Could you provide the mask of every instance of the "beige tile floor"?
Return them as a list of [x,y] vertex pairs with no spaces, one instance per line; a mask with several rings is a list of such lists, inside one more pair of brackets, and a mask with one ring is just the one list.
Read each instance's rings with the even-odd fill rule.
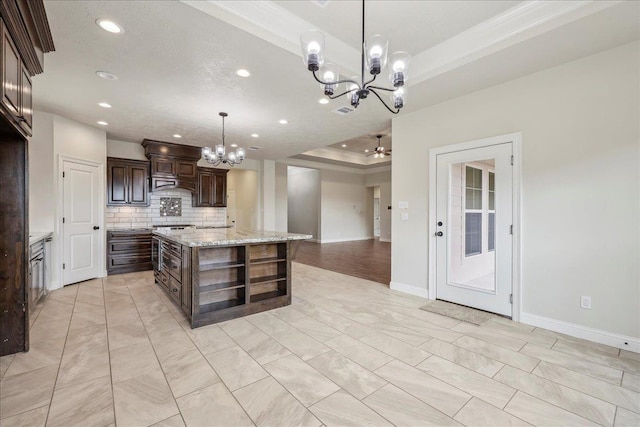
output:
[[185,317],[155,284],[151,272],[111,276],[53,291],[32,317],[30,352],[0,358],[0,426],[24,426],[252,426],[357,426],[390,425],[406,426],[449,425],[486,426],[528,425],[547,426],[573,425],[640,426],[640,357],[636,354],[501,319],[492,320],[479,327],[420,310],[425,300],[393,292],[379,284],[295,263],[293,277],[294,301],[291,306],[194,330],[190,329]]

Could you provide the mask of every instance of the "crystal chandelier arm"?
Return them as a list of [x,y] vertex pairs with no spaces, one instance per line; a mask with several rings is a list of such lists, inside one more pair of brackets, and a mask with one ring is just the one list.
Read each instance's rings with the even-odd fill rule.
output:
[[[387,109],[389,111],[394,114],[398,114],[400,111],[400,109],[395,110],[395,111],[388,106],[387,104],[373,88],[374,87],[369,87],[370,92],[374,94]],[[383,89],[385,88],[380,88]],[[389,89],[384,89],[387,90]]]
[[[316,81],[324,85],[337,85],[343,83],[353,83],[357,85],[360,90],[361,87],[359,83],[355,81],[350,79],[346,79],[333,82],[326,82],[319,79],[316,74],[316,71],[312,71],[312,73]],[[348,91],[344,93],[351,92],[349,91]]]

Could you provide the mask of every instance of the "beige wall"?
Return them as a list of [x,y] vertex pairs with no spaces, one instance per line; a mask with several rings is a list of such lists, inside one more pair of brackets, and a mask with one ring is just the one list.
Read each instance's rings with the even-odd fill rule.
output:
[[227,179],[227,190],[235,190],[236,202],[236,226],[239,228],[254,229],[258,229],[259,213],[259,200],[258,193],[259,179],[257,171],[251,170],[232,169],[228,172]]
[[[365,186],[369,187],[373,186],[380,190],[378,196],[380,199],[380,241],[391,242],[391,225],[392,209],[387,208],[392,205],[392,196],[391,171],[387,171],[385,172],[379,172],[365,175]],[[375,193],[373,197],[377,197]]]
[[[522,313],[631,337],[640,337],[640,282],[639,267],[640,251],[639,96],[640,90],[639,43],[635,42],[624,46],[543,71],[409,114],[402,114],[393,120],[394,164],[403,166],[393,168],[393,206],[397,207],[399,201],[409,201],[409,221],[401,222],[396,209],[392,221],[392,282],[426,290],[428,273],[427,227],[428,209],[428,152],[430,148],[515,132],[522,132]],[[592,296],[592,310],[580,309],[580,295]]]
[[320,189],[320,170],[314,169],[289,166],[288,169],[288,195],[287,204],[288,208],[287,213],[288,223],[287,228],[288,232],[307,234],[311,234],[314,240],[319,241]]

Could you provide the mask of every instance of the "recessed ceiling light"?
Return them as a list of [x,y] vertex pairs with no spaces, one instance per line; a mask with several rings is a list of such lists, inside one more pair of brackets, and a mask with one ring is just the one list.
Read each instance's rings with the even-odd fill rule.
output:
[[235,148],[239,146],[236,144],[231,144],[231,147],[234,148]]
[[96,74],[100,77],[107,80],[117,80],[118,78],[117,76],[111,73],[104,71],[97,71]]
[[279,120],[279,123],[285,125],[283,124],[288,124],[288,121],[286,119],[283,119]]
[[348,146],[346,144],[342,144],[341,147],[345,148]]
[[105,102],[102,102],[98,103],[99,106],[105,108],[111,108],[113,107],[109,104]]
[[178,139],[183,137],[179,134],[174,134],[173,137]]
[[322,98],[318,100],[319,103],[325,105],[323,104],[328,104],[329,102],[330,101],[326,98]]
[[260,137],[259,136],[259,134],[255,133],[251,134],[251,137],[256,138]]
[[244,69],[238,69],[236,72],[237,75],[241,77],[249,77],[251,74],[248,70]]
[[109,124],[105,121],[97,121],[97,124],[105,126]]
[[365,149],[364,152],[367,153],[369,152],[369,149]]
[[124,33],[124,29],[118,24],[113,21],[105,19],[97,19],[96,24],[106,31],[115,34],[119,34]]

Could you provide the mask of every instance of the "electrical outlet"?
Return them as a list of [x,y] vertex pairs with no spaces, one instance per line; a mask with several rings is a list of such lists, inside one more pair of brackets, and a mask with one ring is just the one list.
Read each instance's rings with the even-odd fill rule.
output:
[[589,296],[581,296],[580,303],[581,308],[590,309],[591,309],[591,297]]

